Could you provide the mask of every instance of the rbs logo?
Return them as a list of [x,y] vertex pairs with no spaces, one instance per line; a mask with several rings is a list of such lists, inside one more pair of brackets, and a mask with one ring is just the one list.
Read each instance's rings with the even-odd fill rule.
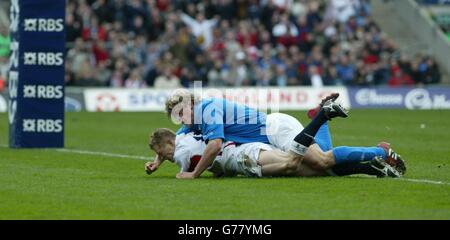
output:
[[59,99],[63,97],[63,86],[40,85],[24,85],[23,92],[24,99],[25,98],[31,98],[50,99]]
[[64,20],[62,19],[53,19],[33,18],[29,18],[24,20],[25,25],[24,28],[25,31],[34,32],[38,31],[39,32],[60,32],[64,30]]
[[58,133],[62,131],[63,129],[63,125],[62,120],[41,119],[23,119],[23,132],[28,132],[49,133]]
[[51,66],[62,66],[63,64],[63,53],[43,52],[25,52],[24,55],[24,64],[27,65],[32,65]]

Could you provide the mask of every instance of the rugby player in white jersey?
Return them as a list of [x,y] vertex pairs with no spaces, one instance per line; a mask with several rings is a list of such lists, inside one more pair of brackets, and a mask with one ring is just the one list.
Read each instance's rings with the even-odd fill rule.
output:
[[[305,177],[316,176],[361,174],[374,175],[380,177],[399,177],[400,175],[395,169],[377,157],[368,162],[339,165],[333,167],[327,171],[317,171],[305,164],[298,168],[290,164],[289,154],[278,149],[271,145],[257,142],[242,144],[238,146],[232,142],[225,142],[220,152],[208,169],[216,177],[241,175],[250,177],[299,176]],[[194,170],[201,157],[206,147],[205,143],[200,136],[196,135],[192,132],[176,135],[172,130],[164,128],[159,128],[150,136],[149,147],[157,153],[156,161],[145,163],[145,170],[149,174],[157,170],[165,159],[177,164],[180,168],[180,172],[190,172]],[[333,158],[333,154],[323,154],[315,149],[317,144],[313,144],[311,150],[305,154],[305,158]]]

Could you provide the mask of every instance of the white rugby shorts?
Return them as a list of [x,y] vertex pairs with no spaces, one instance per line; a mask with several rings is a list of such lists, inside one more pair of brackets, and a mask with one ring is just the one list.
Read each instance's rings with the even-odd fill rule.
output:
[[271,144],[277,148],[281,149],[283,151],[288,152],[291,148],[291,144],[296,136],[304,129],[303,125],[295,118],[289,115],[281,113],[272,113],[267,116],[266,121],[266,132],[268,139]]

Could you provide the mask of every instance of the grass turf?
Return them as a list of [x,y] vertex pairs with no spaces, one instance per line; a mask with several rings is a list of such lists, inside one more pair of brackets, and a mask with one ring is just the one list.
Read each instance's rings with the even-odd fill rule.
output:
[[[209,173],[196,180],[178,180],[174,178],[178,170],[174,164],[166,163],[151,176],[147,176],[143,169],[144,160],[131,159],[61,152],[51,149],[6,149],[8,135],[7,114],[0,114],[0,156],[0,219],[450,219],[450,111],[364,110],[353,110],[349,119],[335,119],[330,124],[334,145],[374,146],[381,140],[389,140],[393,145],[394,149],[407,159],[408,171],[405,178],[441,181],[445,184],[435,184],[358,176],[348,177],[248,179],[242,178],[213,179]],[[66,148],[142,156],[153,156],[147,146],[148,133],[158,127],[177,128],[161,113],[66,113]],[[308,122],[303,112],[287,112],[297,117],[304,123]]]

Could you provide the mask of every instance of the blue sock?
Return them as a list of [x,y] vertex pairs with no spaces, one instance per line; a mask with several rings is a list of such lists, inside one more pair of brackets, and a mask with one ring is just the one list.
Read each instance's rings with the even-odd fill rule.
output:
[[333,148],[332,143],[331,135],[329,131],[328,121],[327,123],[326,121],[320,128],[315,136],[315,142],[319,145],[322,150],[322,151],[326,152],[332,149]]
[[383,148],[377,147],[350,147],[340,146],[342,147],[337,147],[333,149],[333,153],[335,157],[336,163],[336,165],[343,163],[351,163],[368,161],[372,160],[375,156],[380,156],[384,159],[386,159],[386,154]]

